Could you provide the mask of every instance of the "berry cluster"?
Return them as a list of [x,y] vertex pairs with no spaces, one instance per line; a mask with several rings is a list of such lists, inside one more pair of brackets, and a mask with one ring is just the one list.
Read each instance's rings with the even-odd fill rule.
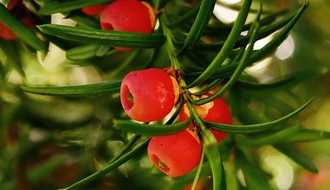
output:
[[[206,121],[210,122],[214,122],[226,124],[231,124],[232,120],[230,110],[229,108],[222,98],[218,98],[216,99],[200,106],[196,106],[196,109],[199,114],[200,117]],[[187,120],[190,116],[190,114],[187,105],[185,104],[180,111],[179,117],[179,121],[181,122]],[[213,134],[218,142],[219,142],[224,139],[227,135],[226,133],[221,132],[211,129],[210,130]],[[210,95],[208,94],[206,95],[202,95],[201,98],[207,97]],[[194,126],[195,125],[191,124],[190,123],[189,128],[193,128]]]
[[[191,123],[186,130],[174,135],[167,136],[153,137],[150,142],[148,149],[148,154],[153,163],[162,171],[166,174],[170,176],[175,177],[183,175],[189,172],[198,165],[201,157],[202,147],[201,145],[202,141],[200,137],[199,131],[200,131],[199,127]],[[231,116],[229,108],[223,100],[218,97],[216,100],[200,106],[196,106],[199,116],[206,121],[213,122],[228,124],[231,124]],[[189,111],[185,103],[180,111],[179,118],[179,122],[182,122],[190,117]],[[227,134],[216,130],[210,129],[218,143],[225,138]]]
[[[120,89],[120,97],[123,108],[127,115],[132,119],[141,122],[151,122],[160,120],[167,116],[175,106],[181,89],[176,78],[166,71],[156,68],[151,68],[143,70],[130,72],[123,78]],[[151,138],[148,148],[148,155],[150,159],[161,171],[170,176],[174,177],[181,176],[189,172],[197,166],[200,161],[202,154],[202,141],[200,137],[200,128],[192,123],[185,130],[173,135],[165,136],[155,136]],[[91,16],[100,15],[100,22],[102,30],[110,30],[151,33],[154,27],[156,11],[146,3],[136,0],[117,0],[107,5],[106,4],[86,7],[82,9],[84,13]],[[201,119],[206,121],[230,124],[232,122],[230,110],[226,104],[220,97],[215,100],[200,106],[195,107]],[[185,103],[180,111],[178,122],[182,122],[186,120],[190,117],[190,111]],[[210,129],[218,142],[225,138],[227,134],[211,129]],[[132,50],[130,48],[114,47],[120,51]],[[193,96],[196,98],[204,98],[211,94],[207,94],[199,97]]]
[[[121,85],[121,101],[124,109],[128,116],[135,120],[143,122],[149,122],[159,120],[168,115],[175,105],[179,91],[179,87],[176,80],[166,72],[160,69],[152,68],[151,69],[129,72],[124,78]],[[151,138],[148,148],[148,154],[150,159],[161,171],[170,176],[174,177],[181,176],[189,172],[197,166],[201,159],[202,149],[201,141],[199,132],[199,127],[191,123],[187,129],[176,134],[167,136],[155,136]],[[230,124],[232,122],[230,110],[226,104],[220,97],[215,100],[200,106],[195,107],[200,117],[206,121]],[[190,113],[186,103],[181,109],[179,115],[179,122],[185,121],[190,117]],[[226,134],[212,129],[210,129],[217,140],[219,142],[226,137]]]

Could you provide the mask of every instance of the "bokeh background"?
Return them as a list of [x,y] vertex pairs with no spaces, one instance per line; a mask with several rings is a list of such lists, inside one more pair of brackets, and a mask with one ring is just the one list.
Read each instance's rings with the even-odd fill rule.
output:
[[[322,65],[324,68],[329,69],[330,47],[330,25],[329,14],[330,2],[325,0],[313,0],[295,27],[288,38],[279,48],[272,57],[266,59],[251,68],[248,69],[249,74],[253,75],[265,82],[292,69],[299,69]],[[275,177],[274,182],[276,188],[283,189],[325,190],[330,188],[330,155],[329,140],[324,140],[311,143],[300,143],[296,144],[299,149],[319,167],[319,173],[315,174],[305,171],[281,154],[268,147],[262,148],[259,153],[263,156],[264,162],[264,167],[268,169]],[[302,113],[299,118],[305,128],[316,129],[330,131],[330,76],[328,72],[324,77],[319,78],[309,83],[305,84],[306,90],[299,92],[301,97],[305,97],[315,96],[316,98],[313,104]],[[274,0],[269,4],[272,8],[280,10],[296,7],[301,1]],[[221,13],[225,10],[223,8],[218,13],[224,21],[232,22],[236,13],[229,9],[227,13]],[[256,45],[263,46],[263,40]],[[272,39],[268,37],[265,42]],[[234,15],[231,19],[228,15]]]

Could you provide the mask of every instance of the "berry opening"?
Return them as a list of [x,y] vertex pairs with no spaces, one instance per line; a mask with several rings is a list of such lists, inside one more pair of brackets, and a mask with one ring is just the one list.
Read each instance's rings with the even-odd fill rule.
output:
[[123,101],[123,106],[126,111],[128,111],[132,109],[134,102],[134,97],[131,93],[127,85],[124,85],[122,88],[123,98],[124,96]]
[[129,91],[126,97],[128,101],[132,106],[131,107],[134,105],[134,97],[133,96]]
[[112,25],[113,24],[105,23],[101,23],[101,28],[104,30],[113,30],[114,29]]
[[170,172],[170,168],[163,162],[159,159],[159,157],[154,154],[152,154],[151,157],[152,162],[154,162],[158,168],[164,172],[164,173],[168,173]]

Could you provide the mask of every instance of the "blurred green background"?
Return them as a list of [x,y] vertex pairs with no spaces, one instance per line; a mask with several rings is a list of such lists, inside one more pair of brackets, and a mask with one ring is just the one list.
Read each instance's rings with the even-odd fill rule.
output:
[[[282,60],[277,60],[285,64],[289,64],[296,68],[300,68],[321,65],[329,69],[330,64],[330,22],[329,18],[330,2],[326,0],[313,0],[294,29],[291,35],[294,42],[294,52],[288,59]],[[330,186],[330,157],[329,140],[325,140],[311,143],[299,143],[297,145],[302,152],[306,153],[307,157],[311,158],[319,168],[319,173],[315,174],[305,171],[295,165],[284,157],[266,148],[263,152],[266,166],[272,168],[275,175],[278,175],[277,182],[279,189],[327,190]],[[325,76],[308,84],[307,91],[303,92],[302,96],[314,95],[316,98],[313,104],[306,109],[299,117],[304,127],[314,129],[318,129],[326,131],[330,131],[330,76],[328,72]],[[279,7],[295,6],[297,2],[281,0],[277,1]]]

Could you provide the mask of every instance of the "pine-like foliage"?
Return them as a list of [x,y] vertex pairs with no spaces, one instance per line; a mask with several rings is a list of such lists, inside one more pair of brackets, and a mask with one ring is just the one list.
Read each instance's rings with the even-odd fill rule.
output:
[[[159,11],[155,30],[150,34],[101,30],[98,16],[91,17],[81,13],[81,8],[92,5],[111,3],[113,0],[24,0],[24,6],[36,21],[36,27],[30,30],[24,27],[12,13],[6,8],[8,1],[0,1],[0,21],[9,27],[20,38],[9,41],[0,38],[0,185],[1,189],[133,189],[181,189],[190,184],[195,188],[202,183],[205,189],[222,189],[235,190],[242,189],[265,190],[278,188],[271,181],[274,177],[264,166],[262,148],[276,150],[304,169],[316,173],[319,169],[295,145],[294,143],[329,139],[329,132],[305,128],[300,121],[299,115],[313,101],[313,92],[306,89],[309,83],[327,72],[322,66],[298,67],[293,63],[273,65],[269,79],[263,80],[268,73],[256,77],[249,69],[267,58],[272,57],[277,49],[288,37],[308,6],[308,2],[304,1],[288,10],[277,10],[274,3],[253,0],[243,0],[233,5],[214,0],[195,1],[157,0],[146,1]],[[121,105],[119,96],[121,81],[128,72],[149,68],[173,68],[179,73],[180,97],[172,113],[163,120],[149,123],[138,123],[128,118]],[[203,155],[200,164],[188,174],[177,178],[169,178],[153,167],[146,154],[150,137],[178,133],[186,128],[191,120],[197,126],[202,143]],[[195,107],[211,101],[219,97],[224,98],[230,107],[234,120],[232,125],[203,121],[196,112]],[[214,6],[221,6],[236,11],[238,15],[233,23],[226,24],[213,15]],[[191,118],[185,122],[178,122],[179,111],[185,102],[191,114]],[[228,133],[227,137],[218,144],[208,128]],[[67,26],[53,20],[61,14],[75,24]],[[255,48],[258,41],[266,38],[272,38],[260,48]],[[116,46],[134,48],[130,51],[122,52],[115,50]],[[212,95],[203,99],[193,98],[211,91]]]

